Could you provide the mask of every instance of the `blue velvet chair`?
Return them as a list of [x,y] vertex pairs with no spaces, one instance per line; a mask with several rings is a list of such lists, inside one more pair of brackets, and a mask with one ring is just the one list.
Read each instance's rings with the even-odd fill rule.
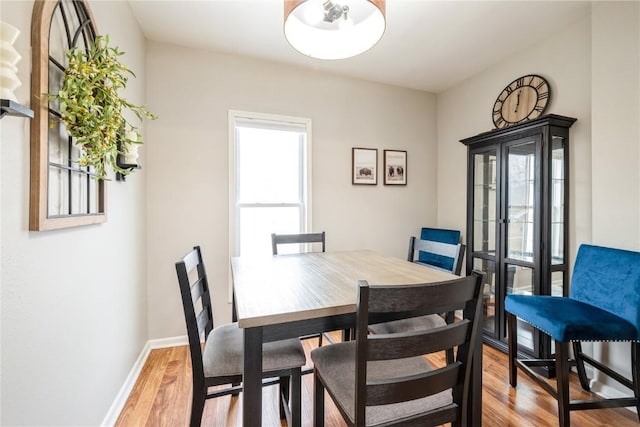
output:
[[[519,367],[558,400],[559,427],[570,427],[570,411],[601,408],[635,406],[640,417],[640,368],[637,363],[640,352],[640,252],[636,252],[583,244],[579,249],[574,266],[569,297],[518,295],[508,295],[505,301],[508,323],[509,345],[509,373],[511,386],[517,386],[517,368]],[[633,397],[580,401],[569,400],[569,376],[570,366],[575,363],[582,388],[589,392],[589,384],[585,369],[585,362],[633,391]],[[631,341],[631,380],[583,353],[581,346],[581,341]],[[555,340],[555,360],[518,359],[516,321],[518,317]],[[552,367],[555,363],[557,386],[556,390],[531,368],[545,366]],[[569,360],[569,343],[573,343],[574,359]]]

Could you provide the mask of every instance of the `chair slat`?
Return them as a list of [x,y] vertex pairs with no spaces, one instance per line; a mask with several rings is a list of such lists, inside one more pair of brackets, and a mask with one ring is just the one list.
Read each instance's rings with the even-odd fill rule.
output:
[[[438,283],[397,286],[393,287],[397,290],[390,294],[385,291],[388,287],[370,285],[369,313],[400,312],[423,311],[427,314],[432,313],[443,307],[450,307],[463,308],[465,303],[473,297],[475,289],[475,279],[472,275],[466,277]],[[452,281],[456,286],[451,286]]]
[[206,333],[208,325],[211,323],[210,316],[209,311],[208,313],[209,308],[206,308],[201,311],[200,312],[197,317],[197,324],[198,330],[200,334],[205,333]]
[[466,319],[442,327],[424,331],[407,332],[396,334],[379,334],[371,335],[367,341],[368,347],[368,359],[373,361],[380,360],[399,359],[433,353],[453,348],[464,343],[470,330],[471,323]]
[[368,382],[366,386],[367,397],[366,402],[366,406],[383,405],[397,403],[420,398],[431,396],[442,391],[455,388],[457,384],[461,365],[460,363],[456,362],[454,364],[432,371],[420,374],[404,377],[400,377]]
[[195,283],[191,286],[191,295],[192,301],[195,305],[198,300],[202,297],[205,292],[205,288],[204,284],[205,284],[204,278],[198,278]]
[[452,258],[456,258],[458,253],[458,244],[451,244],[440,242],[431,241],[416,239],[414,246],[414,250],[419,251],[427,252]]

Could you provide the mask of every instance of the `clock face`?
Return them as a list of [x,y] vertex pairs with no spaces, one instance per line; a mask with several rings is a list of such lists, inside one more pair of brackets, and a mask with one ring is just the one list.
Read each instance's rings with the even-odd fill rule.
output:
[[541,116],[545,110],[550,97],[550,90],[548,84],[545,79],[537,75],[527,75],[517,79],[512,82],[503,90],[495,101],[492,114],[494,125],[498,128],[504,128],[519,123],[536,118]]

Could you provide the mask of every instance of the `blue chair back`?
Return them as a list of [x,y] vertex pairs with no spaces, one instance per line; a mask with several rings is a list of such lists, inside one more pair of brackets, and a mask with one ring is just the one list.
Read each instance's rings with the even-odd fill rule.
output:
[[[459,230],[452,230],[432,228],[422,228],[421,231],[420,239],[423,240],[438,242],[450,244],[457,244],[460,242],[461,234]],[[420,251],[418,254],[418,261],[424,263],[436,266],[449,271],[453,271],[456,260],[455,258],[448,257],[441,255]]]
[[635,326],[640,340],[640,252],[631,251],[584,244],[580,247],[577,255],[571,280],[570,297],[608,311],[627,320]]

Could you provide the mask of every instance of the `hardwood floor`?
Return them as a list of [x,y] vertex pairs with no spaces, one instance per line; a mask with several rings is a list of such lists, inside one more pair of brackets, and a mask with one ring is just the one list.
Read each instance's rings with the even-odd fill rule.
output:
[[[188,425],[190,409],[191,383],[190,359],[187,346],[153,350],[148,359],[117,422],[115,427],[160,426],[175,427]],[[485,345],[484,349],[483,378],[483,425],[490,427],[553,427],[557,427],[556,402],[523,374],[518,374],[518,386],[515,390],[508,385],[508,368],[506,355]],[[573,427],[636,426],[640,424],[635,412],[621,408],[572,412],[571,419]],[[242,400],[236,397],[225,396],[207,401],[203,415],[202,426],[241,426]],[[277,404],[276,387],[263,388],[263,426],[286,426],[285,422],[280,422]],[[303,379],[302,402],[302,426],[312,426],[312,386],[313,382],[312,375],[305,375]],[[340,427],[345,425],[330,399],[326,397],[325,425],[329,427]],[[592,397],[581,390],[576,376],[572,374],[571,395],[573,399],[586,399]],[[317,344],[317,340],[304,340],[305,349],[307,353]],[[431,361],[436,364],[441,360]]]

